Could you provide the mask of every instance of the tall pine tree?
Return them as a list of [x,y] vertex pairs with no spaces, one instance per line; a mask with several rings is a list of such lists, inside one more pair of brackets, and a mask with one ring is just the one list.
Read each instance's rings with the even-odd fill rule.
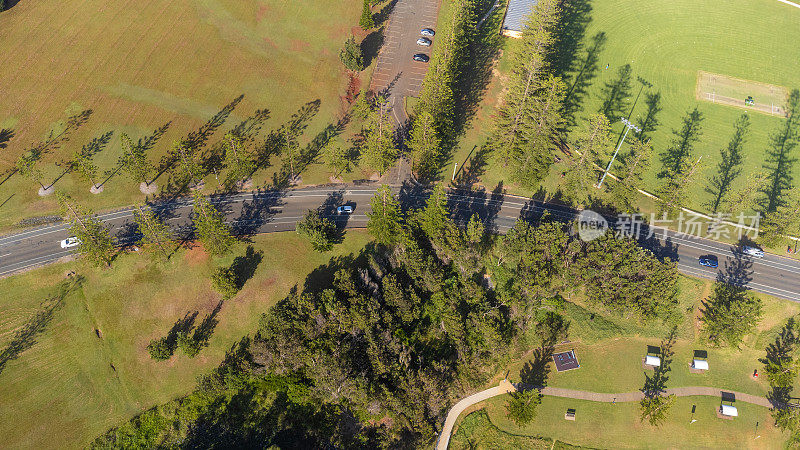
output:
[[91,210],[81,207],[65,194],[57,193],[57,198],[62,214],[65,218],[71,234],[81,242],[77,250],[93,263],[98,266],[103,265],[109,266],[114,257],[115,249],[109,230],[99,219],[94,216]]
[[393,195],[388,185],[383,185],[377,191],[370,201],[371,211],[367,214],[368,218],[367,229],[377,242],[386,245],[391,245],[397,242],[401,233],[401,213],[399,204]]
[[234,243],[234,239],[228,226],[225,222],[224,217],[212,204],[209,200],[197,191],[194,194],[193,214],[192,217],[198,238],[208,252],[212,255],[223,255],[229,252]]
[[169,255],[168,247],[172,242],[172,233],[169,227],[156,216],[150,207],[147,207],[141,204],[136,204],[133,209],[134,220],[141,234],[139,241],[140,245],[144,245],[146,248],[150,247],[165,259],[168,259]]

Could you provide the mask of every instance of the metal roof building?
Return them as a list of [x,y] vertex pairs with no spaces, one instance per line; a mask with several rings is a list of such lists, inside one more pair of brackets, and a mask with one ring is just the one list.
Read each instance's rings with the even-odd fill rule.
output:
[[533,10],[537,0],[510,0],[506,12],[501,30],[501,34],[511,37],[518,38],[521,36],[522,31],[525,20],[527,17]]

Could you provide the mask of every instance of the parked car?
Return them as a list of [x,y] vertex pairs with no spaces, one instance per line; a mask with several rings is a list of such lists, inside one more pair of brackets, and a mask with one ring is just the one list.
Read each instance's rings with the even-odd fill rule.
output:
[[353,211],[353,207],[349,205],[342,205],[344,206],[339,206],[337,209],[337,213],[340,214],[351,214]]
[[717,268],[718,266],[718,258],[714,255],[703,255],[705,256],[700,256],[699,260],[699,264],[704,267]]
[[435,33],[434,30],[427,28],[423,28],[420,32],[421,35],[428,37],[434,37]]
[[68,238],[61,241],[60,242],[60,246],[65,249],[75,247],[81,244],[81,242],[78,238],[73,236]]
[[429,61],[429,57],[425,54],[416,54],[413,56],[413,60],[415,61],[427,63]]
[[431,46],[432,43],[430,39],[423,37],[421,38],[420,38],[416,41],[418,45],[423,46]]
[[741,249],[742,253],[753,257],[761,258],[765,255],[764,254],[763,250],[756,247],[748,246],[744,245]]

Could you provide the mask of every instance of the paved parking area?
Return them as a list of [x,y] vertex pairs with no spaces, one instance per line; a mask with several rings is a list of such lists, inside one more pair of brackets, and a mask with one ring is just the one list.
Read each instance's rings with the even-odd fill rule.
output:
[[433,44],[429,47],[419,46],[416,42],[421,36],[419,32],[423,28],[430,28],[435,30],[440,4],[439,0],[397,0],[384,33],[384,39],[369,88],[374,92],[389,90],[389,101],[393,106],[393,117],[398,124],[405,122],[405,115],[402,109],[404,96],[418,96],[428,68],[428,63],[416,62],[412,58],[415,53],[423,53],[431,56],[436,44],[436,37],[431,38]]

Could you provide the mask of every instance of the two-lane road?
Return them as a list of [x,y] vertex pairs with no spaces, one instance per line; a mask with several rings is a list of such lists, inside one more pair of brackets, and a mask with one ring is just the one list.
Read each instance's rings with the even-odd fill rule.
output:
[[[346,186],[331,188],[311,188],[277,192],[253,192],[214,197],[213,201],[225,215],[237,234],[248,234],[295,230],[296,224],[309,209],[321,208],[322,213],[347,228],[360,228],[366,225],[369,200],[375,192],[375,187]],[[678,268],[683,274],[715,280],[722,274],[727,279],[734,277],[754,290],[792,301],[800,301],[800,261],[768,254],[761,258],[742,257],[732,245],[710,240],[680,235],[662,228],[653,228],[654,239],[645,244],[661,255],[676,260]],[[513,226],[519,218],[534,219],[546,212],[555,218],[567,221],[576,217],[576,211],[562,206],[547,204],[515,196],[497,194],[452,192],[448,198],[455,219],[464,220],[476,213],[492,224],[497,232],[504,233]],[[60,248],[60,241],[70,236],[64,224],[56,224],[31,229],[11,235],[0,237],[0,277],[36,266],[53,262],[74,252]],[[181,199],[152,206],[180,236],[191,230],[192,199]],[[130,239],[133,222],[132,211],[128,208],[98,215],[111,228],[113,236],[122,242]],[[714,269],[699,266],[698,259],[700,255],[715,254],[719,259],[719,268]],[[419,204],[427,197],[424,192],[402,194],[400,198],[406,205]],[[355,206],[352,215],[336,215],[336,207],[343,204]]]

